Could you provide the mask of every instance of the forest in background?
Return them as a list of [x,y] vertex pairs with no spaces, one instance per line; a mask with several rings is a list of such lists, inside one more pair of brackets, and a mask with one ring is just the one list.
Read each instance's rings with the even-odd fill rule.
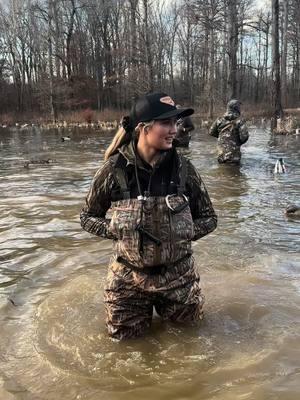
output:
[[[274,37],[271,2],[261,9],[254,0],[185,0],[169,1],[147,0],[0,0],[0,114],[32,112],[41,113],[56,121],[59,113],[76,110],[122,110],[129,109],[134,99],[142,93],[155,90],[165,90],[181,104],[191,105],[210,117],[231,98],[236,97],[249,106],[268,110],[272,101],[274,82],[274,58],[272,54],[272,44]],[[299,107],[300,91],[300,0],[284,0],[278,2],[278,42],[280,57],[277,71],[280,75],[283,108]]]

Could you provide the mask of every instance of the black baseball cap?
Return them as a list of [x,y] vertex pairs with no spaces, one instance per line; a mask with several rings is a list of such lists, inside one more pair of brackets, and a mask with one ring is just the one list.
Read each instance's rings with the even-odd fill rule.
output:
[[174,118],[178,119],[186,117],[191,115],[194,113],[194,109],[190,108],[177,108],[172,98],[168,94],[161,92],[154,92],[156,93],[151,93],[139,98],[135,103],[131,110],[130,115],[131,122],[134,127],[138,125],[138,123],[143,122],[148,122],[154,120],[161,120]]

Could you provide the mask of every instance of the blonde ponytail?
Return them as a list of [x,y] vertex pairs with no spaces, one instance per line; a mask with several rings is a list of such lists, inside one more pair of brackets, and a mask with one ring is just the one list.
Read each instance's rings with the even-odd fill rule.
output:
[[107,149],[104,156],[104,160],[107,161],[109,157],[116,153],[117,151],[122,145],[130,143],[130,142],[134,136],[134,132],[136,137],[138,138],[140,133],[143,128],[151,128],[153,125],[155,121],[151,121],[147,123],[139,123],[136,128],[132,131],[131,132],[130,128],[126,130],[123,126],[120,127],[114,137],[111,143]]
[[129,133],[121,126],[118,130],[113,139],[111,143],[107,149],[105,153],[104,159],[105,161],[112,155],[116,153],[118,148],[120,148],[123,144],[128,143],[130,142],[131,138],[131,134]]

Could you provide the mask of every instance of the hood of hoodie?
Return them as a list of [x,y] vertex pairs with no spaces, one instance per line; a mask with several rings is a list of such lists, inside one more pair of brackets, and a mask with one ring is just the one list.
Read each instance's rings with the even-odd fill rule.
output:
[[241,106],[241,102],[239,100],[233,99],[227,103],[227,110],[225,115],[237,115],[239,116],[241,112],[240,108]]

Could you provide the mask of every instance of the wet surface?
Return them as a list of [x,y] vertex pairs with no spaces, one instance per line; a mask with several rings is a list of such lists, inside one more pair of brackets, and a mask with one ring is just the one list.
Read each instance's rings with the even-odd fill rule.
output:
[[[179,399],[266,399],[297,400],[300,392],[300,361],[299,338],[300,334],[299,233],[299,219],[286,217],[284,211],[289,204],[299,203],[300,136],[284,136],[272,137],[267,129],[251,128],[249,141],[243,148],[243,161],[240,168],[217,165],[215,152],[216,142],[203,131],[194,133],[190,150],[183,150],[193,161],[205,182],[219,217],[219,226],[215,232],[194,244],[195,257],[201,274],[203,290],[206,296],[205,319],[200,327],[193,328],[163,323],[155,316],[151,330],[145,338],[119,343],[106,336],[102,298],[107,266],[111,253],[111,242],[91,236],[80,228],[79,213],[93,175],[102,162],[104,151],[112,136],[85,131],[41,131],[33,128],[29,130],[0,130],[0,395],[0,399],[136,399],[140,398]],[[284,157],[287,174],[273,175],[273,168],[278,157]],[[49,160],[48,163],[25,165],[30,161]],[[61,142],[61,136],[71,136],[71,141]]]

